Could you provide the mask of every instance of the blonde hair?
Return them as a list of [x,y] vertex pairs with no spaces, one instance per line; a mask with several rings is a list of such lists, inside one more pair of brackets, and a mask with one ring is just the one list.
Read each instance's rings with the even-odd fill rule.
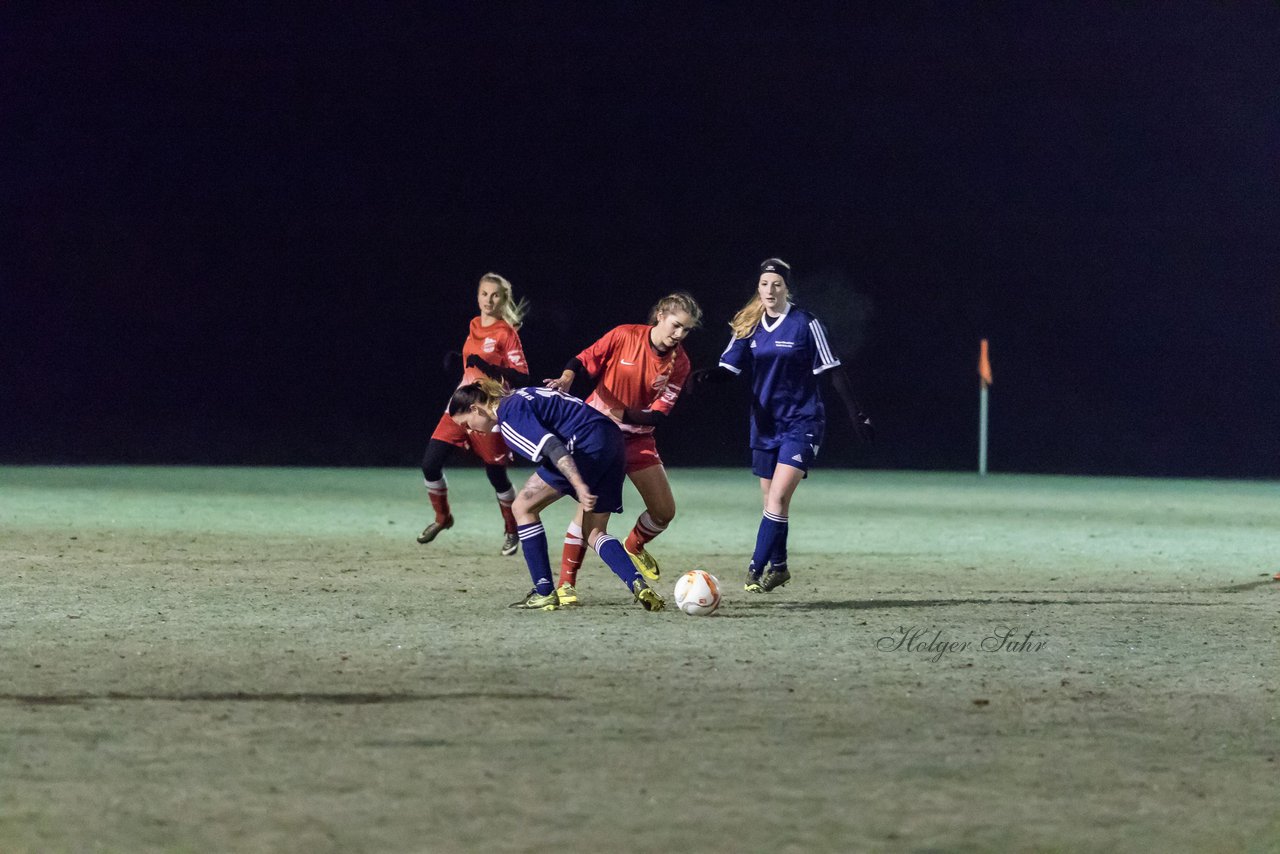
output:
[[500,300],[498,309],[500,317],[514,329],[519,329],[528,310],[528,299],[514,300],[512,283],[504,277],[494,272],[488,272],[479,279],[481,284],[488,283],[497,285],[499,289]]
[[692,295],[682,291],[672,293],[659,300],[652,308],[649,317],[649,325],[656,325],[660,314],[665,314],[675,311],[685,311],[690,315],[691,321],[690,329],[701,327],[702,310]]
[[750,337],[754,332],[764,314],[764,306],[757,292],[748,302],[745,306],[738,311],[730,322],[735,340]]
[[451,396],[447,413],[452,416],[468,411],[472,405],[479,405],[493,414],[501,400],[512,393],[498,381],[488,378],[482,378],[472,383],[461,386]]

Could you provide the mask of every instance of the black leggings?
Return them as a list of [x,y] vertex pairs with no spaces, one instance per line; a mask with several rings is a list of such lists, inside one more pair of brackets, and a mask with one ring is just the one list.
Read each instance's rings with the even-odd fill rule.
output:
[[[439,481],[443,476],[444,465],[454,447],[450,443],[431,438],[424,453],[422,464],[422,471],[426,481]],[[486,464],[485,469],[489,481],[497,493],[502,493],[512,489],[506,465]]]

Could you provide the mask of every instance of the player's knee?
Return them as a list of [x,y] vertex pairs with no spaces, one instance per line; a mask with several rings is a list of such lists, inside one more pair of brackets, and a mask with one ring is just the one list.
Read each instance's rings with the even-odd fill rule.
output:
[[518,524],[530,524],[538,521],[539,517],[535,507],[535,503],[527,498],[523,493],[519,493],[516,497],[512,504],[512,512]]
[[674,502],[661,503],[657,506],[648,508],[649,515],[656,525],[663,527],[669,526],[676,516],[676,508]]
[[435,482],[440,480],[443,476],[443,469],[450,447],[445,443],[432,439],[425,450],[421,465],[424,477],[428,481]]
[[495,491],[500,493],[512,489],[506,466],[489,464],[485,466],[488,479]]

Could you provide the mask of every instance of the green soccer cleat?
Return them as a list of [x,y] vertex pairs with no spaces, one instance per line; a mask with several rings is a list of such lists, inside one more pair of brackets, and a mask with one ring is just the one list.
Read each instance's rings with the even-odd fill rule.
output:
[[760,576],[752,570],[748,570],[744,587],[745,592],[758,593],[763,593],[767,590],[762,586]]
[[574,586],[570,584],[563,584],[556,589],[555,593],[559,607],[563,608],[570,607],[579,607],[580,603]]
[[446,530],[452,527],[454,523],[453,517],[450,515],[444,522],[434,521],[427,526],[417,538],[418,544],[427,544],[433,541],[441,531]]
[[784,585],[790,580],[791,575],[788,569],[784,568],[780,570],[775,570],[771,569],[765,573],[760,582],[763,592],[770,592],[775,589]]
[[658,563],[648,551],[642,547],[638,554],[633,553],[623,547],[637,570],[644,578],[650,581],[655,581],[660,579],[660,568]]
[[647,611],[661,611],[665,606],[665,601],[658,593],[647,585],[643,579],[635,579],[632,583],[631,589],[636,600]]
[[504,541],[500,552],[504,556],[511,556],[516,554],[520,548],[519,539],[517,533],[509,533],[504,535]]
[[556,591],[546,595],[538,594],[535,588],[521,601],[512,604],[508,607],[520,609],[552,611],[558,608]]

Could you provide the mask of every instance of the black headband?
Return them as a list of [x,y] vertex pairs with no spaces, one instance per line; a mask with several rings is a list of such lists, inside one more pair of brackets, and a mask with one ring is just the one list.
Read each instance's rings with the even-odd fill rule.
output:
[[781,277],[786,285],[787,284],[789,288],[791,273],[791,267],[784,261],[778,258],[768,258],[760,264],[759,272],[762,276],[765,273],[773,273]]

